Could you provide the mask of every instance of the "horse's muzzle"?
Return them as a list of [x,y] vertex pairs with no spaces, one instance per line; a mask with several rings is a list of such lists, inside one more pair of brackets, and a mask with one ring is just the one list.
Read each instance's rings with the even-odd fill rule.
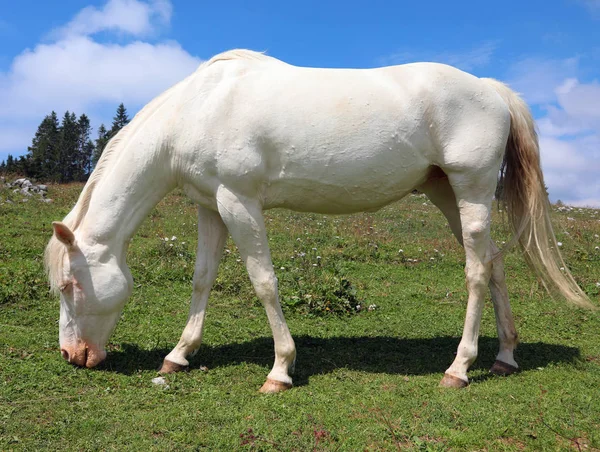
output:
[[91,368],[96,366],[106,358],[106,352],[96,346],[88,344],[81,342],[75,345],[61,345],[61,356],[70,363],[77,366]]

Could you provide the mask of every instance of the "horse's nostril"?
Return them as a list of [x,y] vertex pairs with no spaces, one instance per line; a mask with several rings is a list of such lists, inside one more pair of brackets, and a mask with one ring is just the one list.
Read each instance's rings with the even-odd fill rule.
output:
[[62,356],[65,360],[69,361],[69,354],[65,349],[61,349],[61,354]]

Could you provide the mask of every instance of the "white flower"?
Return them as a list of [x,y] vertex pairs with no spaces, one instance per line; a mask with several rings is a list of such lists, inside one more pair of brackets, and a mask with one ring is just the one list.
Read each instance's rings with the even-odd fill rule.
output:
[[174,241],[178,238],[176,236],[172,236],[171,239],[171,241]]
[[403,249],[399,249],[398,253],[401,254],[405,251]]
[[562,247],[563,243],[562,245],[562,242],[557,242],[557,245],[560,247]]

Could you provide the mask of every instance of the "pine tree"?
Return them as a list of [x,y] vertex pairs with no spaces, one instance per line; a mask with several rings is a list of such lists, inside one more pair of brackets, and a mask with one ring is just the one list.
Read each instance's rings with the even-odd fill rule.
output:
[[130,120],[128,117],[126,109],[122,103],[118,106],[116,114],[113,118],[113,122],[112,127],[110,133],[111,138],[115,136],[122,128],[130,122]]
[[6,164],[6,172],[9,174],[11,174],[15,172],[15,164],[13,156],[10,154],[8,154]]
[[58,153],[59,139],[58,129],[59,129],[57,114],[53,111],[51,114],[46,116],[40,124],[31,144],[28,148],[28,152],[27,156],[29,163],[29,171],[27,176],[39,179],[50,179],[55,172],[56,158]]
[[68,182],[73,181],[77,171],[78,161],[78,128],[76,115],[67,111],[64,115],[60,127],[60,145],[58,163],[58,180],[61,182]]
[[105,147],[109,140],[109,133],[105,127],[102,123],[98,129],[98,137],[95,141],[92,159],[93,166],[95,166],[99,160]]
[[76,168],[74,176],[74,180],[81,181],[85,181],[91,172],[92,160],[92,155],[94,146],[90,139],[91,131],[90,119],[83,113],[79,118],[77,125],[78,132]]
[[15,170],[16,173],[23,176],[28,176],[30,173],[30,161],[27,157],[26,155],[20,155],[18,161],[15,162],[16,169]]

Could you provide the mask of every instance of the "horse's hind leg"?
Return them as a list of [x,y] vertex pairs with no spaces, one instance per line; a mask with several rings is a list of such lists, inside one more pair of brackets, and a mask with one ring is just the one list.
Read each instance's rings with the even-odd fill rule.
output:
[[[506,285],[503,260],[501,256],[493,261],[491,280],[489,286],[494,307],[497,327],[497,332],[500,344],[500,349],[495,362],[489,371],[497,375],[510,375],[518,370],[518,365],[514,359],[514,350],[518,343],[518,335],[515,327]],[[490,242],[491,247],[490,251],[492,255],[496,255],[499,251],[493,241]]]
[[[502,258],[500,257],[492,261],[492,271],[489,286],[495,311],[498,335],[500,343],[500,349],[496,362],[490,371],[495,373],[506,375],[515,371],[518,367],[512,355],[517,343],[517,336],[508,297],[503,267]],[[440,209],[447,219],[452,231],[462,246],[463,240],[460,215],[453,189],[450,185],[447,177],[442,173],[438,177],[432,178],[418,188],[425,193],[434,205]],[[498,251],[493,241],[489,240],[489,255],[495,255]]]
[[221,186],[217,193],[217,201],[219,212],[238,248],[244,261],[254,288],[265,309],[271,328],[274,340],[275,356],[274,366],[268,376],[266,383],[261,387],[261,392],[277,392],[288,389],[292,386],[292,380],[289,374],[293,367],[296,353],[294,341],[291,336],[282,312],[278,297],[277,280],[274,272],[260,203],[254,199],[243,196]]
[[227,230],[219,214],[199,206],[198,219],[198,241],[196,261],[193,282],[193,292],[187,324],[177,345],[166,357],[160,372],[169,373],[187,369],[188,365],[187,356],[195,353],[201,344],[205,313],[210,291],[216,277],[219,264],[227,235]]

